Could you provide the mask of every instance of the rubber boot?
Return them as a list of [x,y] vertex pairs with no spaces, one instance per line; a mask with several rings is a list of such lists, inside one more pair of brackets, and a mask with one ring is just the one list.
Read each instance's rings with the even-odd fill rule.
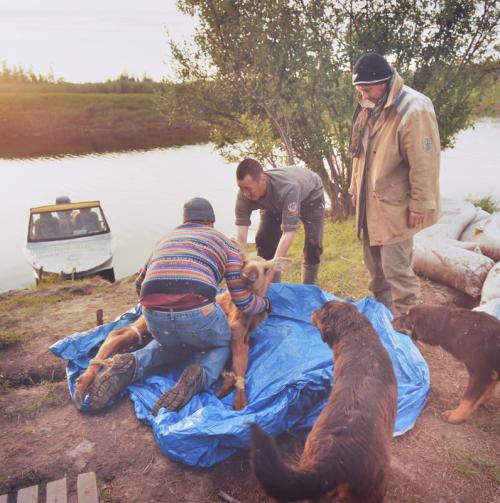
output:
[[319,269],[319,263],[317,264],[312,264],[314,265],[306,264],[302,264],[302,283],[305,284],[315,284],[317,277]]

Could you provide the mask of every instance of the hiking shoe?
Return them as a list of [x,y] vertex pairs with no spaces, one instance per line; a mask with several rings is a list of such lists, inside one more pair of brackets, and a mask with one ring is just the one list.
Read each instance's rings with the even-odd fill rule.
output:
[[88,406],[89,410],[94,411],[100,410],[106,407],[112,399],[118,396],[132,381],[136,365],[134,356],[129,353],[115,355],[111,361],[110,366],[98,374],[87,390],[89,397]]
[[152,409],[152,413],[155,417],[161,408],[165,408],[170,411],[177,411],[182,407],[195,395],[203,390],[204,372],[203,368],[197,364],[193,364],[186,368],[182,373],[176,385],[164,393],[156,403]]

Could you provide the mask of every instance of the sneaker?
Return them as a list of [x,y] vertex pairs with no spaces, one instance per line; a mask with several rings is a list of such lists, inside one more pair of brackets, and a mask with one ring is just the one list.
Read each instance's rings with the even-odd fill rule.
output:
[[155,417],[161,408],[165,408],[170,411],[177,411],[182,407],[195,395],[199,393],[203,390],[204,375],[204,371],[202,367],[196,364],[192,364],[184,370],[175,386],[163,394],[153,407],[152,413]]
[[102,372],[98,373],[94,380],[86,391],[89,397],[88,406],[89,410],[94,411],[100,410],[106,407],[112,399],[118,397],[120,394],[132,381],[136,365],[134,356],[129,353],[124,354],[119,354],[114,356],[109,367]]

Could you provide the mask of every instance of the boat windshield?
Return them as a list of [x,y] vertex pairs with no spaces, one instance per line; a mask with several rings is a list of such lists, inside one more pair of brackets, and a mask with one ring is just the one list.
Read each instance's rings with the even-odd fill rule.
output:
[[100,206],[77,209],[73,209],[61,211],[33,213],[31,215],[29,232],[28,241],[47,241],[74,238],[110,232]]

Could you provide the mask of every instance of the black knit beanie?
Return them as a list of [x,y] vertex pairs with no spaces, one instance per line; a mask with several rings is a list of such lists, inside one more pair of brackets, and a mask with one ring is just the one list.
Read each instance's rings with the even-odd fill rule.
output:
[[383,83],[389,80],[393,74],[393,70],[384,57],[374,52],[370,52],[362,55],[355,64],[353,70],[353,85],[363,84],[367,85]]

